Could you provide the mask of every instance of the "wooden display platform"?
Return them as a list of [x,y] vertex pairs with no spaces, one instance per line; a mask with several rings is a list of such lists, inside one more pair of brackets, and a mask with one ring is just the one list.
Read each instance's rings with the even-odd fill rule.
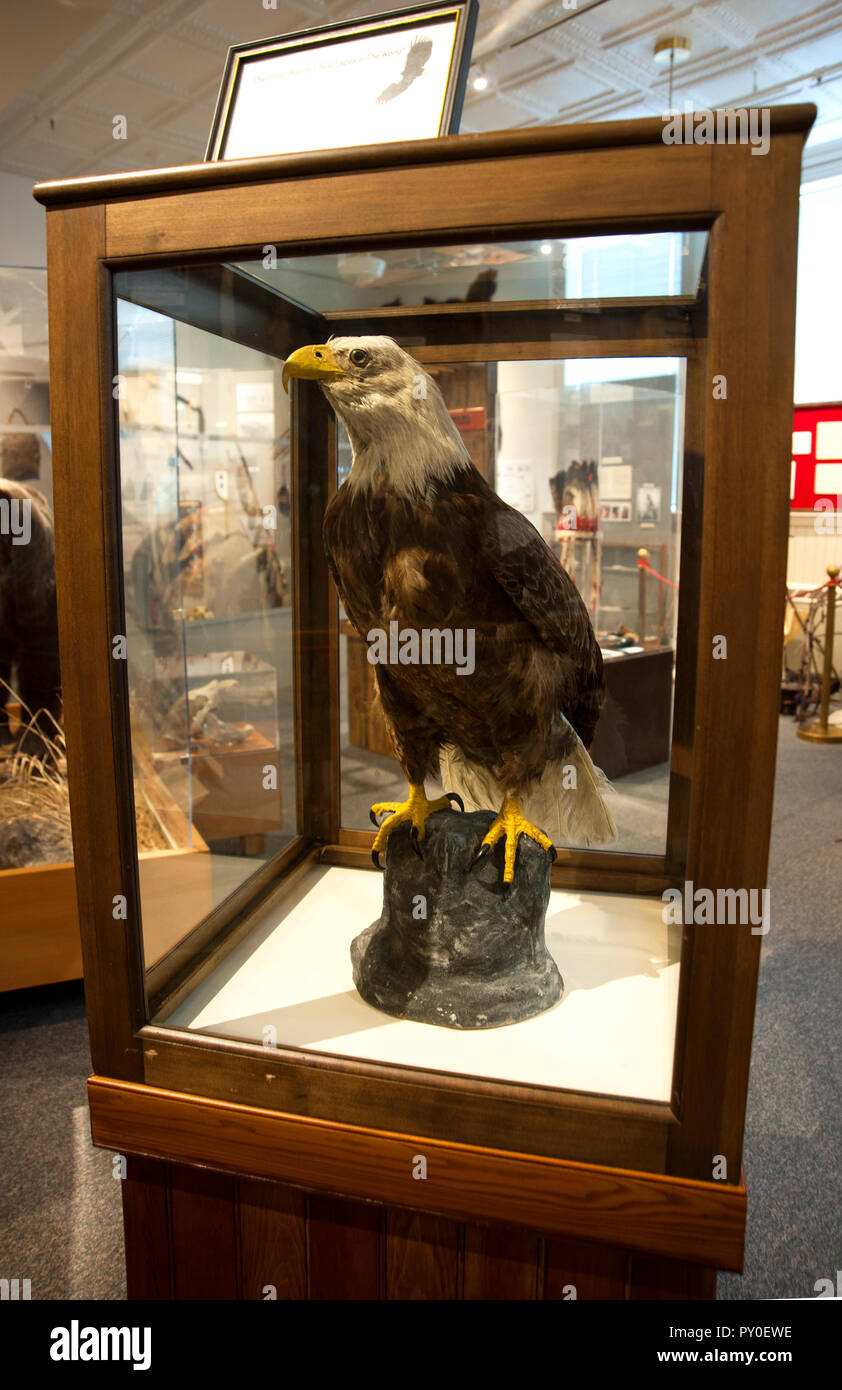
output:
[[353,1200],[325,1193],[130,1155],[123,1190],[129,1300],[422,1300],[426,1301],[713,1300],[716,1295],[716,1272],[712,1269],[681,1260],[498,1225],[455,1220],[438,1214]]
[[[194,745],[191,760],[194,781],[193,824],[206,841],[263,835],[277,831],[283,823],[280,756],[278,748],[254,728],[242,743],[222,745],[199,743]],[[163,772],[175,763],[187,761],[184,752],[154,752],[151,761],[156,770]],[[274,769],[275,787],[270,790],[265,787],[267,768]]]
[[513,1153],[270,1111],[93,1076],[88,1086],[94,1144],[129,1155],[124,1193],[129,1298],[266,1298],[269,1285],[277,1298],[507,1298],[584,1298],[713,1298],[716,1268],[741,1269],[746,1211],[745,1186],[698,1181]]
[[[83,977],[83,962],[74,863],[67,862],[0,871],[0,992],[51,984]],[[173,800],[142,754],[138,754],[144,787],[153,791],[147,802],[164,831],[180,848],[140,852],[138,859],[143,918],[143,948],[147,969],[157,962],[184,934],[185,902],[197,918],[212,911],[211,872],[207,845]]]
[[[83,967],[74,864],[70,863],[0,871],[0,992],[57,983],[82,978]],[[139,856],[141,893],[144,909],[144,948],[147,966],[152,966],[184,935],[185,901],[197,919],[210,912],[213,907],[207,846],[196,836],[198,843],[187,849],[145,852]]]

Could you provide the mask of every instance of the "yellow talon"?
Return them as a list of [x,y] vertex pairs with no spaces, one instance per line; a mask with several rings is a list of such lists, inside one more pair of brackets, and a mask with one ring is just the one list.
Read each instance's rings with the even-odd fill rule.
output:
[[503,878],[504,884],[513,882],[517,844],[520,836],[525,835],[534,840],[545,850],[552,853],[555,859],[555,851],[553,843],[545,833],[532,824],[522,815],[517,798],[513,796],[507,796],[499,813],[491,825],[481,844],[478,857],[490,852],[501,838],[505,837],[505,862]]
[[386,814],[386,818],[380,825],[372,846],[372,856],[377,864],[377,854],[384,848],[388,838],[400,823],[411,822],[418,841],[423,841],[425,834],[425,822],[429,816],[440,810],[451,809],[451,803],[447,794],[429,801],[426,796],[423,785],[410,784],[408,801],[402,802],[385,802],[375,803],[371,808],[371,819],[376,824],[376,817]]

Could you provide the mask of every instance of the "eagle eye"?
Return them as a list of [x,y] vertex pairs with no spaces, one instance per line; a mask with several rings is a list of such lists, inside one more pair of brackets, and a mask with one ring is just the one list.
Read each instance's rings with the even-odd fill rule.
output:
[[370,357],[369,353],[365,349],[359,348],[354,348],[349,355],[350,360],[354,365],[362,367],[368,364]]

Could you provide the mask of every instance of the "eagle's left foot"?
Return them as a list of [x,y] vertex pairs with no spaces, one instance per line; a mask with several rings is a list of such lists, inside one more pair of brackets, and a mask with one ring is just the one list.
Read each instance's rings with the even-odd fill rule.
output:
[[511,884],[513,880],[517,845],[519,839],[523,834],[534,840],[555,859],[557,855],[554,845],[545,833],[525,819],[521,812],[517,798],[513,796],[507,796],[499,813],[490,826],[471,865],[472,868],[488,855],[501,838],[505,838],[505,859],[503,879],[504,884]]
[[[379,856],[393,830],[401,823],[410,822],[413,850],[421,857],[420,841],[424,839],[426,819],[437,811],[450,809],[451,799],[458,803],[460,810],[464,811],[462,800],[456,793],[448,793],[428,801],[422,784],[410,784],[408,801],[402,803],[396,802],[375,803],[370,810],[370,819],[378,830],[372,848],[372,859],[376,867],[381,868]],[[376,818],[382,815],[386,818],[381,822]]]

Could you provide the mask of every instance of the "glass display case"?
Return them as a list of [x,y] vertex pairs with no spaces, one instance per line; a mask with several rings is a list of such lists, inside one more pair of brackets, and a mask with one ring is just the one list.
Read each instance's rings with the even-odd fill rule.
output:
[[[763,889],[768,841],[777,711],[777,597],[786,548],[795,235],[800,151],[812,107],[775,112],[771,156],[755,161],[747,148],[664,146],[659,121],[449,139],[401,148],[259,160],[39,187],[49,210],[52,335],[63,385],[56,442],[64,654],[74,673],[67,698],[74,817],[91,1007],[94,1136],[128,1150],[307,1185],[308,1122],[335,1127],[336,1146],[315,1185],[371,1200],[552,1230],[558,1234],[734,1268],[742,1236],[740,1158],[758,952],[768,921],[700,919],[694,894]],[[498,496],[529,520],[574,580],[600,645],[607,693],[591,754],[608,775],[617,840],[598,847],[558,833],[545,931],[566,984],[561,1002],[537,1017],[499,1029],[440,1028],[378,1013],[353,988],[350,944],[380,914],[384,879],[371,868],[370,804],[402,796],[404,784],[377,701],[365,637],[338,599],[321,539],[324,511],[350,474],[351,443],[315,382],[284,378],[284,361],[304,345],[387,334],[436,384],[471,462]],[[241,1167],[221,1134],[168,1148],[144,1130],[156,1102],[174,1119],[197,1100],[283,1121],[292,1149]],[[193,879],[169,892],[163,928],[160,885],[142,871],[133,823],[137,802],[162,785],[179,812],[179,848],[193,850]],[[559,1163],[661,1182],[652,1212],[625,1230],[611,1214],[577,1216]],[[447,1148],[450,1175],[422,1194],[398,1182],[387,1154],[421,1148]],[[511,1156],[514,1166],[495,1198],[465,1192],[460,1152]],[[357,1180],[350,1176],[361,1132],[392,1136]],[[72,344],[89,390],[68,383]],[[526,1190],[545,1194],[539,1217]]]
[[56,612],[52,501],[52,470],[47,320],[47,273],[44,267],[0,266],[0,990],[24,988],[80,976],[81,961],[72,868],[72,850],[61,716],[58,626]]
[[[0,893],[3,941],[0,989],[26,988],[80,977],[82,966],[74,876],[65,741],[62,717],[55,573],[46,268],[3,266],[0,270],[0,313],[4,327],[0,341]],[[157,917],[163,919],[174,875],[190,877],[192,852],[205,850],[201,824],[149,758],[137,753],[135,790],[138,860],[145,884],[158,884]],[[126,372],[126,389],[138,392],[138,373]],[[126,517],[126,545],[132,555],[132,518]],[[236,664],[244,655],[233,651],[228,658]]]
[[[45,268],[0,266],[0,511],[0,736],[0,760],[17,745],[31,717],[41,716],[42,725],[58,713],[58,638],[55,614],[52,544],[52,485],[47,324],[47,277]],[[26,750],[37,753],[37,728],[32,729]],[[33,500],[36,505],[34,546],[31,513]],[[0,868],[8,868],[3,851],[0,847]]]
[[[146,775],[163,784],[209,852],[209,891],[215,907],[296,837],[296,723],[293,670],[292,466],[289,403],[280,378],[283,355],[259,350],[271,321],[291,353],[303,329],[288,322],[291,305],[306,313],[309,339],[380,333],[407,343],[438,385],[474,464],[502,498],[542,530],[546,506],[558,500],[548,541],[582,592],[603,645],[607,692],[593,752],[613,784],[611,806],[618,833],[611,863],[645,855],[662,875],[686,829],[675,803],[670,824],[670,767],[677,605],[654,638],[611,624],[601,582],[603,546],[613,559],[612,512],[631,535],[668,535],[675,586],[680,572],[688,356],[581,357],[579,289],[585,265],[593,295],[586,310],[592,350],[622,290],[647,289],[659,293],[623,296],[622,331],[633,348],[676,319],[701,343],[707,309],[704,269],[709,234],[700,231],[375,249],[364,263],[343,253],[224,263],[118,271],[114,277],[123,582],[135,790],[144,797]],[[339,817],[334,839],[351,847],[368,834],[370,804],[400,795],[403,779],[378,702],[365,634],[355,630],[341,604],[330,622],[338,634]],[[679,941],[649,913],[636,940],[626,927],[607,949],[640,951],[641,975],[660,982],[653,1004],[664,1030],[645,1038],[637,1081],[627,1055],[618,1073],[590,1071],[591,1089],[667,1100],[670,1090]],[[214,1018],[245,1017],[238,1035],[255,1042],[279,1022],[272,1007],[250,1017],[231,985],[212,1006],[185,999],[172,1015],[162,996],[152,1017],[211,1030]],[[277,1006],[302,1008],[319,995],[320,954],[303,973],[294,929],[284,913],[278,927],[286,944],[266,980],[288,979],[293,993]],[[314,869],[303,911],[323,914],[323,894],[357,894],[360,923],[377,912],[378,880],[337,867],[330,876]],[[324,446],[302,431],[298,447],[331,455],[328,490],[342,486],[350,466],[351,442],[317,395],[308,407],[323,414]],[[541,1039],[535,1063],[513,1062],[518,1079],[579,1085],[562,1035]],[[495,1076],[494,1044],[449,1039],[441,1057],[445,1068]],[[333,1021],[324,1007],[318,1043],[357,1053],[343,1003]],[[240,340],[224,334],[245,294],[264,319]],[[411,1027],[383,1037],[382,1060],[402,1060]],[[183,937],[202,923],[195,900],[173,931]],[[158,940],[155,908],[141,900],[142,931]],[[631,1030],[638,1003],[629,996],[629,1016],[614,1015],[620,1035]],[[579,970],[594,970],[588,933],[582,933]],[[588,459],[594,478],[588,495],[578,479],[579,459]],[[608,1026],[600,1010],[586,1024],[596,1039]],[[579,859],[585,885],[594,884],[590,853]],[[306,1046],[313,1022],[283,1041]],[[339,936],[330,951],[345,969],[347,953]],[[178,320],[171,309],[177,285],[182,286]],[[698,347],[693,345],[689,370],[698,371]],[[418,1056],[432,1045],[422,1028]]]

